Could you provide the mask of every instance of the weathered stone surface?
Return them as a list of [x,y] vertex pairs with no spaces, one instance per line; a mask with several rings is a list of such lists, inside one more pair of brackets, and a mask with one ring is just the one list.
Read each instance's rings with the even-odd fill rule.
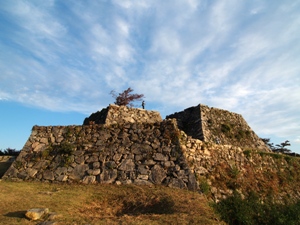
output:
[[105,166],[109,169],[114,169],[118,166],[117,165],[114,161],[109,161],[105,163]]
[[47,167],[50,162],[46,161],[40,161],[36,163],[33,167],[35,169],[42,169],[40,168],[44,169],[47,168]]
[[11,166],[6,172],[4,176],[5,177],[17,177],[18,172],[19,173],[18,169],[16,169],[16,168]]
[[58,167],[55,171],[55,172],[57,175],[66,174],[67,172],[67,168],[65,167]]
[[94,162],[98,162],[99,161],[99,157],[95,155],[94,155],[90,157],[86,160],[87,163]]
[[166,172],[161,166],[157,165],[155,165],[151,170],[151,176],[150,174],[151,180],[154,184],[161,184],[162,182],[166,177]]
[[33,177],[37,174],[38,170],[37,169],[27,168],[26,171],[28,175],[28,176]]
[[201,166],[200,166],[196,168],[196,173],[200,175],[204,175],[208,173],[208,170],[205,168]]
[[96,176],[85,176],[83,179],[83,184],[90,184],[95,183],[96,179]]
[[83,177],[86,173],[86,172],[89,168],[90,167],[86,164],[82,164],[84,165],[79,165],[75,166],[74,170],[72,172],[69,177],[72,179],[77,180],[79,180],[83,178]]
[[134,179],[134,184],[139,185],[144,185],[151,186],[154,184],[147,180],[137,179],[135,181]]
[[148,175],[150,172],[149,168],[147,168],[149,167],[144,165],[140,165],[139,164],[138,169],[139,174]]
[[47,208],[32,208],[34,209],[29,209],[25,214],[26,217],[31,220],[38,220],[42,218],[44,216],[49,213],[49,209]]
[[22,171],[17,174],[17,178],[25,180],[26,178],[27,180],[28,174],[25,172],[27,171]]
[[115,162],[119,162],[121,160],[122,156],[122,154],[116,153],[115,155],[114,153],[113,159]]
[[98,161],[99,162],[94,162],[93,165],[93,169],[99,169],[100,167],[100,162]]
[[154,160],[150,159],[148,160],[144,160],[146,161],[142,164],[150,166],[152,165],[156,165],[156,162]]
[[121,166],[120,164],[119,170],[126,171],[133,171],[135,168],[135,164],[132,159],[124,159],[123,161],[122,159]]
[[144,122],[151,123],[160,122],[163,120],[162,119],[159,112],[135,108],[129,108],[125,106],[119,106],[110,104],[107,108],[106,108],[101,111],[91,114],[91,116],[85,119],[83,125],[89,125],[91,121],[95,124],[104,124],[109,125],[114,124],[135,123],[146,123]]
[[195,190],[199,189],[196,179],[194,174],[189,173],[188,178],[188,189],[191,190],[195,191]]
[[43,143],[38,143],[36,147],[35,145],[35,148],[33,150],[34,152],[38,152],[44,149],[46,145]]
[[56,180],[62,182],[63,182],[67,181],[68,177],[67,175],[59,175]]
[[100,177],[100,183],[105,183],[109,184],[114,183],[118,176],[118,173],[116,169],[112,169],[114,170],[105,170],[101,173],[99,179]]
[[75,156],[75,162],[79,164],[84,164],[85,160],[85,157],[83,156]]
[[48,144],[48,138],[41,138],[40,141],[40,143],[47,144]]
[[144,159],[144,156],[142,155],[135,155],[135,161],[140,161]]
[[163,163],[164,167],[169,168],[170,167],[174,167],[175,165],[176,164],[172,161],[166,161],[164,162]]
[[149,176],[144,174],[141,174],[137,176],[137,179],[146,180],[148,180]]
[[43,179],[48,180],[54,180],[54,175],[53,171],[49,170],[47,170],[43,172]]
[[159,161],[168,161],[169,157],[165,154],[160,153],[157,153],[153,154],[153,156],[154,160]]
[[90,175],[94,175],[95,176],[100,174],[101,172],[101,170],[99,169],[90,169],[86,172]]
[[173,178],[168,185],[168,187],[177,188],[183,189],[187,188],[186,184],[185,183],[182,179],[179,179]]

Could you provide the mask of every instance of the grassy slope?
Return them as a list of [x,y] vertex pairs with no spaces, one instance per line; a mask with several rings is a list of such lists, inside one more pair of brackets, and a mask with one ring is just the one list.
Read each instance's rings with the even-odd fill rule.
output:
[[25,211],[31,208],[46,207],[62,216],[55,220],[62,224],[225,224],[218,221],[217,216],[209,206],[208,202],[204,196],[194,192],[190,192],[185,190],[173,189],[160,186],[156,187],[152,187],[129,185],[125,186],[107,185],[80,185],[52,184],[33,182],[16,182],[0,181],[0,224],[37,224],[37,222],[29,221],[24,217]]

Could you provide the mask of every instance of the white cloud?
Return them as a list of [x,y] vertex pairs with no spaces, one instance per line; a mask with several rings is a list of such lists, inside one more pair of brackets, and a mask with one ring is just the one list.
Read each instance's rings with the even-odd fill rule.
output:
[[280,136],[285,136],[300,132],[298,124],[300,103],[299,57],[300,45],[298,40],[300,20],[299,3],[292,1],[283,2],[239,1],[198,1],[194,0],[165,2],[159,1],[114,1],[110,2],[102,1],[46,1],[40,2],[23,0],[13,4],[8,1],[1,5],[6,13],[2,14],[6,19],[0,39],[0,72],[0,99],[9,99],[53,110],[94,111],[95,102],[104,107],[113,100],[108,94],[113,88],[119,93],[130,85],[136,92],[145,94],[147,103],[167,114],[201,103],[241,113],[252,126],[264,133]]
[[300,136],[297,136],[295,140],[296,143],[300,143]]

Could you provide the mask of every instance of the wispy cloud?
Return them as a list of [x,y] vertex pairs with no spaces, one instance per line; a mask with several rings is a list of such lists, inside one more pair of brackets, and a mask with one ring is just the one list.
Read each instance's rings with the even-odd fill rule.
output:
[[299,60],[300,44],[298,40],[300,33],[300,3],[293,1],[278,2],[272,1],[198,1],[194,0],[165,2],[159,1],[82,1],[35,1],[22,0],[15,2],[8,1],[0,3],[0,18],[2,22],[0,38],[0,89],[0,100],[5,99],[57,111],[75,111],[87,113],[106,106],[114,100],[109,95],[110,90],[122,91],[130,85],[135,91],[145,94],[148,104],[157,109],[164,115],[201,103],[242,113],[251,125],[265,134],[284,136],[292,135],[297,140],[295,133],[300,133],[299,120],[300,96],[299,75],[300,71]]

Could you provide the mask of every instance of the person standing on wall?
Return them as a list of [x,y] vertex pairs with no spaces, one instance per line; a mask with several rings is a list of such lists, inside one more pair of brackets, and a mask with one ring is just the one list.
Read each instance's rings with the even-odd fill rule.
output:
[[144,110],[145,106],[145,101],[142,101],[142,107]]

